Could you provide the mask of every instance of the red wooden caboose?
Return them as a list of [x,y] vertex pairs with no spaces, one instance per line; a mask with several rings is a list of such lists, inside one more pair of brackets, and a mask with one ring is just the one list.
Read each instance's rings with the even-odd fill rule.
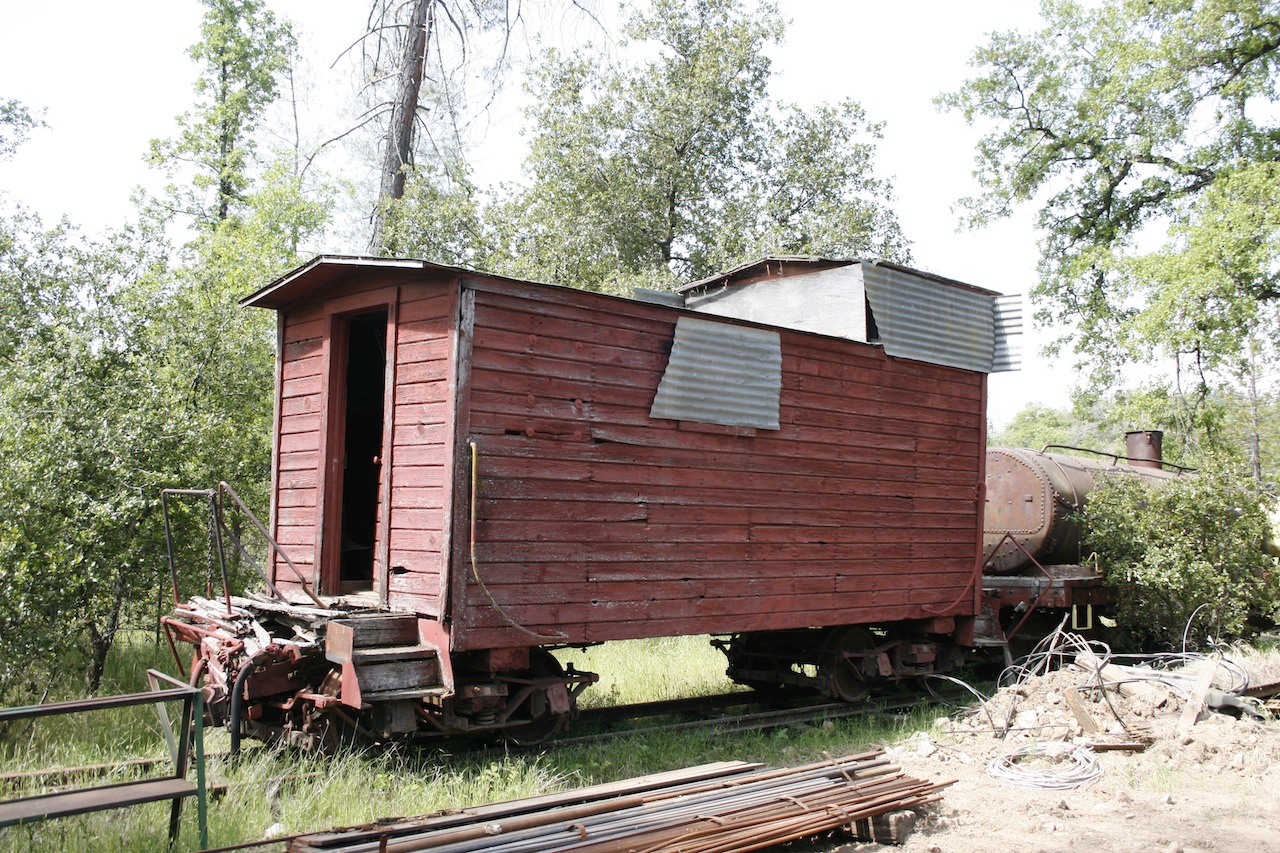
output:
[[[508,279],[419,261],[320,256],[242,302],[278,311],[279,363],[271,531],[320,599],[344,612],[326,631],[327,660],[342,668],[341,701],[369,712],[385,700],[400,708],[383,714],[383,729],[406,731],[427,717],[451,732],[566,713],[583,676],[561,671],[543,648],[642,637],[720,634],[735,678],[753,684],[803,683],[852,699],[871,681],[949,667],[972,641],[982,526],[986,373],[1009,368],[1010,311],[995,293],[891,264],[805,258],[770,258],[670,293],[627,298]],[[406,668],[387,648],[420,647],[433,662]],[[272,580],[286,594],[303,591],[293,572],[277,559]],[[395,637],[373,628],[380,614],[418,628]]]

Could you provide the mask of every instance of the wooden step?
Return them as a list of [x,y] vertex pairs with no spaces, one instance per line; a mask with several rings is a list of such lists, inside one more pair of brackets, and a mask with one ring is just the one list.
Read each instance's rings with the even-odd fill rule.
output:
[[359,648],[352,651],[351,662],[359,666],[365,666],[379,663],[436,659],[437,651],[432,647],[420,645],[405,645],[403,646],[383,646],[367,648]]
[[413,646],[419,643],[418,618],[413,615],[387,613],[331,621],[326,628],[325,641],[326,658],[335,663],[346,663],[351,661],[356,650],[377,647],[394,647]]
[[362,693],[362,700],[366,703],[370,703],[400,700],[408,700],[419,699],[433,696],[446,697],[452,695],[452,691],[442,686],[435,686],[412,689],[388,690],[366,693]]
[[362,698],[372,693],[409,689],[421,689],[440,686],[441,682],[439,664],[433,654],[431,657],[402,660],[391,660],[366,665],[354,664],[355,674],[359,684]]

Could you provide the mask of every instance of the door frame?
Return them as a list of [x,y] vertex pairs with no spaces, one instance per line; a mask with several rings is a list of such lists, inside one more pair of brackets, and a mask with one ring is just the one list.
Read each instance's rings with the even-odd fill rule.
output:
[[318,517],[316,550],[317,584],[322,594],[333,597],[341,594],[341,552],[345,438],[346,375],[349,340],[349,322],[352,317],[384,310],[387,316],[382,449],[378,495],[379,509],[377,515],[371,588],[382,605],[387,605],[391,504],[392,451],[394,435],[397,309],[399,302],[399,287],[392,287],[328,301],[325,310],[326,380],[322,445],[318,470]]

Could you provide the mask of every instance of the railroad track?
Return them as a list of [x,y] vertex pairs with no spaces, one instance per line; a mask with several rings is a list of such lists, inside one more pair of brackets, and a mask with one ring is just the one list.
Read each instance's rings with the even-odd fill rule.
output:
[[[725,694],[583,709],[574,725],[576,729],[591,729],[619,723],[664,717],[697,717],[647,726],[638,726],[579,734],[565,733],[531,745],[506,744],[495,748],[476,748],[474,739],[430,740],[430,747],[450,746],[447,751],[457,755],[481,756],[492,749],[506,752],[601,742],[630,736],[705,728],[727,731],[745,731],[804,724],[871,714],[904,711],[921,704],[936,704],[938,699],[925,693],[880,697],[856,705],[801,697],[788,701],[783,708],[765,706],[779,703],[750,691],[739,691]],[[118,772],[124,768],[141,771],[170,762],[168,756],[46,770],[0,774],[0,783],[35,781],[47,784],[65,784],[75,780]],[[224,751],[206,754],[208,759],[224,759],[230,754]],[[958,692],[941,698],[963,700],[971,697]],[[747,709],[758,706],[762,710],[727,713],[730,709]],[[1280,685],[1270,685],[1279,693]]]
[[[595,743],[632,736],[701,729],[738,732],[817,723],[829,720],[869,715],[901,712],[924,704],[935,705],[941,699],[962,701],[972,696],[959,691],[931,695],[924,692],[873,697],[861,703],[831,702],[821,697],[790,699],[786,707],[777,708],[778,701],[750,692],[739,692],[703,697],[584,710],[574,727],[579,728],[665,716],[696,716],[700,717],[646,726],[637,726],[583,734],[566,733],[525,748],[529,749]],[[740,713],[724,713],[733,709],[770,706]]]

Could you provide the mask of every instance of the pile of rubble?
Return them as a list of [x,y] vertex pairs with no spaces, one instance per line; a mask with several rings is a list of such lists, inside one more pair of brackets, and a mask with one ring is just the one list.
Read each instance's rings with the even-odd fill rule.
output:
[[[1010,671],[999,690],[890,748],[887,757],[918,777],[956,779],[943,802],[919,812],[911,834],[898,849],[904,853],[986,853],[991,849],[1040,850],[1049,853],[1089,853],[1103,849],[1126,853],[1209,853],[1226,849],[1280,853],[1280,706],[1280,651],[1244,650],[1236,660],[1217,655],[1171,655],[1122,657],[1065,632],[1020,668]],[[876,848],[854,844],[841,849],[866,853]],[[1249,711],[1270,715],[1263,722]]]
[[1240,664],[1216,654],[1115,656],[1072,634],[1060,633],[1051,638],[1051,644],[1023,665],[1005,672],[1004,685],[995,694],[951,717],[939,718],[932,733],[921,733],[895,748],[896,753],[963,762],[986,761],[989,776],[1018,785],[1020,772],[1032,787],[1058,787],[1052,778],[1026,765],[1058,765],[1067,782],[1082,784],[1100,773],[1089,754],[1106,751],[1141,752],[1160,740],[1186,745],[1193,741],[1192,727],[1202,720],[1231,725],[1237,719],[1260,723],[1274,718],[1267,702],[1250,696],[1249,675]]

